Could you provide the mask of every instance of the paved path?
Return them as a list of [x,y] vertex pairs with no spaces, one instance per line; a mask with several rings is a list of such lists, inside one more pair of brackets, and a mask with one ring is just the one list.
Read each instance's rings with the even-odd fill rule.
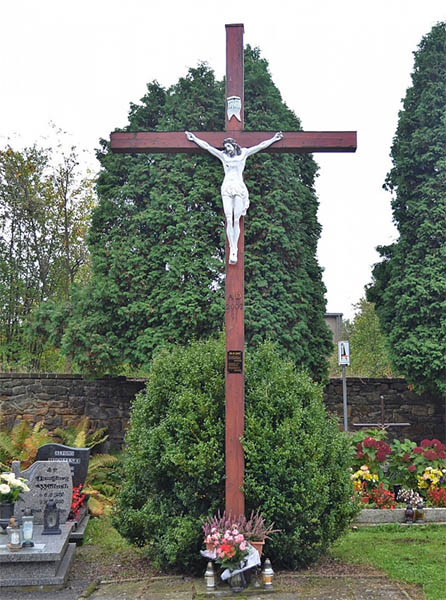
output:
[[84,580],[76,580],[72,573],[66,588],[61,590],[34,590],[26,592],[10,591],[0,589],[0,600],[78,600],[86,598],[93,600],[208,600],[218,599],[227,600],[231,598],[239,600],[393,600],[425,600],[419,588],[391,581],[385,577],[379,576],[358,577],[346,576],[314,576],[294,574],[281,574],[275,581],[274,593],[265,593],[262,588],[250,588],[241,594],[231,595],[227,587],[215,594],[206,594],[203,579],[189,579],[164,577],[152,579],[133,580],[119,583],[115,582],[92,584]]
[[175,580],[163,579],[155,581],[151,580],[136,582],[101,584],[95,592],[90,596],[90,600],[199,600],[217,598],[232,598],[254,600],[408,600],[422,600],[424,597],[418,589],[391,581],[384,577],[334,577],[296,576],[280,576],[275,585],[274,593],[266,593],[261,589],[251,588],[237,595],[222,591],[214,595],[206,594],[202,580]]

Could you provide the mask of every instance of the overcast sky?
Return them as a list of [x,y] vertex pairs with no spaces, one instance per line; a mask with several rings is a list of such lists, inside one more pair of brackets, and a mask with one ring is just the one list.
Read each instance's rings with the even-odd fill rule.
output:
[[437,22],[446,20],[445,0],[377,0],[373,2],[342,0],[229,0],[218,2],[211,0],[76,0],[0,0],[0,146],[32,144],[48,133],[50,121],[70,134],[73,144],[85,150],[92,166],[98,168],[93,155],[101,137],[107,138],[113,129],[126,125],[129,103],[136,102],[144,95],[147,83],[154,80],[168,87],[200,61],[206,61],[221,79],[225,70],[225,23],[245,23],[245,44],[259,47],[286,104],[298,115],[305,130],[358,130],[358,151],[354,154],[314,154],[320,167],[317,188],[320,204],[319,217],[323,230],[318,250],[327,290],[327,311],[353,316],[352,305],[360,299],[371,276],[371,266],[379,259],[374,247],[392,242],[397,235],[392,223],[389,194],[381,188],[391,164],[389,154],[402,99],[410,82],[414,52],[421,39]]

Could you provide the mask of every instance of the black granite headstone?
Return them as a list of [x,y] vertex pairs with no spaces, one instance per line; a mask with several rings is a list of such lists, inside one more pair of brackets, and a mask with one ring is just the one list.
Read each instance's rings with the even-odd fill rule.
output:
[[51,443],[39,447],[36,458],[37,461],[59,461],[66,462],[70,465],[73,481],[73,486],[77,488],[81,483],[83,487],[87,475],[88,469],[90,449],[88,448],[77,448],[69,447],[61,444]]

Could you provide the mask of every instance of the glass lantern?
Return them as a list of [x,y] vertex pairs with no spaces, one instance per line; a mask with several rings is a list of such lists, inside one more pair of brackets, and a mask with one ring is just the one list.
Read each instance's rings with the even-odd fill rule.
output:
[[21,549],[22,545],[22,531],[16,522],[14,517],[11,517],[9,524],[6,529],[8,538],[8,542],[7,544],[8,550],[13,551],[17,551]]
[[60,517],[59,510],[55,501],[48,501],[45,507],[44,514],[44,527],[41,535],[54,535],[61,534],[61,530],[59,527],[59,523]]
[[33,523],[34,517],[33,517],[31,509],[25,509],[25,512],[22,518],[22,547],[27,547],[29,548],[34,546],[33,537]]

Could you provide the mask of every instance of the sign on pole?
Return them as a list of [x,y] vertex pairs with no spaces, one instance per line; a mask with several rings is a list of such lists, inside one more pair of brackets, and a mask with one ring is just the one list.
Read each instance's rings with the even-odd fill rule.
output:
[[350,358],[349,341],[338,341],[338,362],[339,366],[342,366],[343,399],[344,421],[344,431],[348,431],[348,422],[347,399],[346,370],[346,366],[350,366]]
[[338,362],[339,366],[350,366],[350,357],[349,342],[347,341],[339,341],[338,344]]

